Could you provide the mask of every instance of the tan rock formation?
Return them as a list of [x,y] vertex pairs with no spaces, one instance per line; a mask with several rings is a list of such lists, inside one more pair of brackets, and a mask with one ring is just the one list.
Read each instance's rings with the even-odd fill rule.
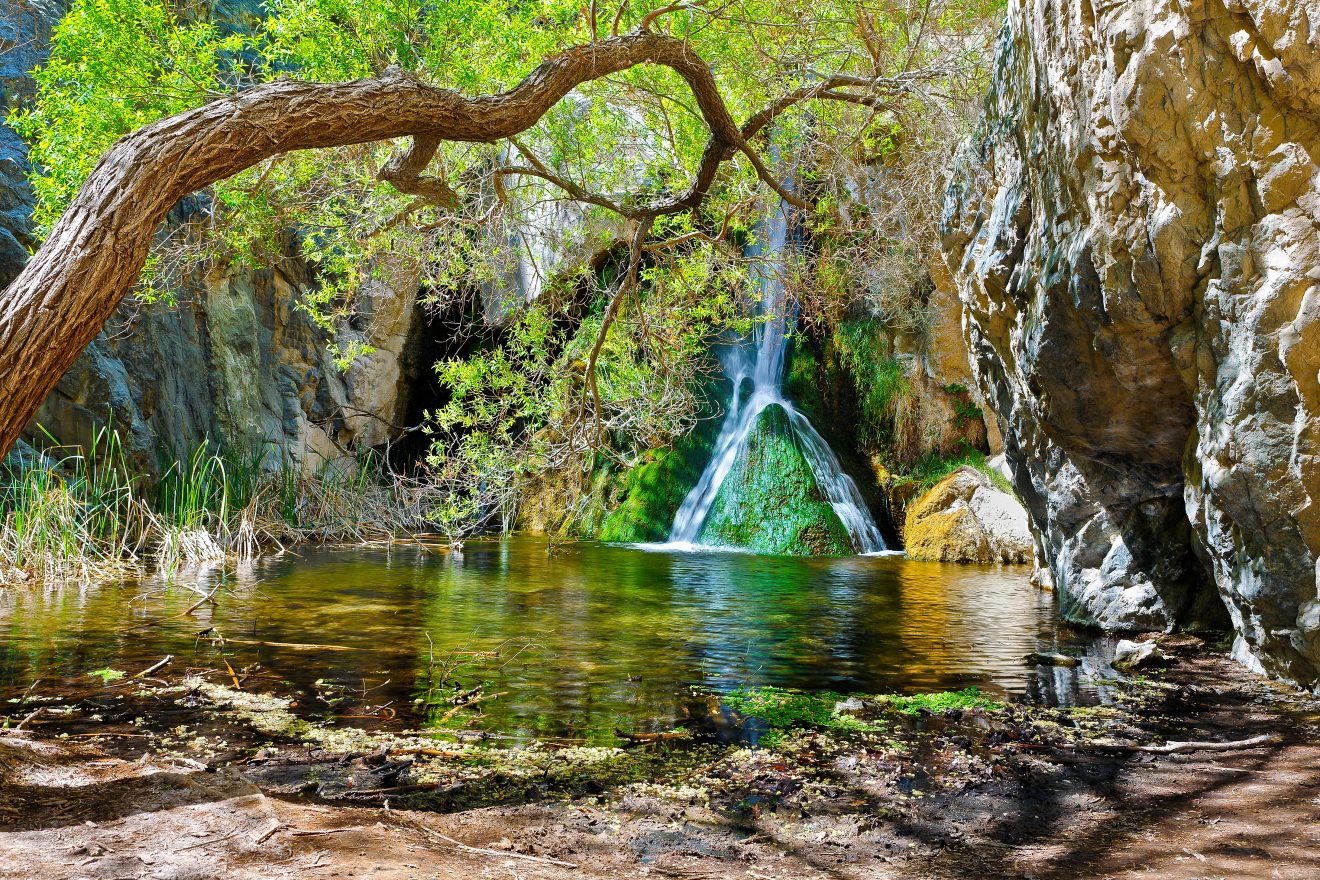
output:
[[904,535],[909,556],[918,560],[967,563],[1030,563],[1033,558],[1033,546],[1026,511],[1011,494],[996,487],[988,476],[973,468],[964,466],[959,468],[907,507]]

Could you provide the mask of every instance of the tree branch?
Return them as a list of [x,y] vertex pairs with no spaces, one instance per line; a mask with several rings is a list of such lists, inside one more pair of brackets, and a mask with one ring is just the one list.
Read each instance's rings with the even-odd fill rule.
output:
[[623,301],[636,288],[645,239],[650,231],[654,218],[644,217],[637,224],[631,239],[627,269],[603,316],[601,325],[589,356],[585,372],[587,383],[592,396],[594,413],[597,429],[596,445],[603,445],[602,409],[597,380],[596,369],[599,356]]
[[441,143],[441,138],[430,135],[414,136],[409,149],[394,154],[378,172],[377,178],[392,185],[402,193],[413,195],[426,202],[449,211],[457,210],[459,202],[458,194],[439,178],[422,173],[435,155]]
[[[746,141],[794,101],[780,101],[739,128],[725,104],[711,70],[686,41],[645,31],[667,8],[649,13],[638,32],[573,47],[542,62],[512,89],[499,94],[470,97],[391,71],[380,77],[337,83],[284,80],[266,83],[142,127],[120,139],[101,159],[39,250],[0,297],[0,452],[8,449],[56,383],[99,330],[137,280],[156,228],[180,198],[282,153],[410,137],[411,146],[386,162],[379,175],[404,191],[438,205],[456,205],[457,195],[439,179],[422,174],[442,142],[492,143],[516,136],[536,124],[553,106],[580,85],[644,64],[668,67],[686,81],[711,136],[688,192],[623,212],[648,231],[654,218],[698,208],[714,182],[719,166],[740,151],[747,155],[759,177],[790,203],[801,205],[771,174]],[[873,88],[872,80],[844,77],[832,82]],[[614,203],[600,196],[593,203]]]

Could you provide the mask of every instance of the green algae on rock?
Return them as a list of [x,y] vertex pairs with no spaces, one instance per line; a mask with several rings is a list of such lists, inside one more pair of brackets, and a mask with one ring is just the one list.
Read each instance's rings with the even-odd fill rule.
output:
[[668,538],[675,514],[688,493],[701,477],[702,471],[712,452],[717,422],[708,419],[669,449],[652,450],[646,461],[626,472],[620,501],[601,523],[598,538],[607,542],[631,543],[664,541]]
[[745,445],[717,493],[701,534],[702,543],[741,547],[758,553],[777,555],[847,555],[854,552],[848,532],[820,489],[783,408],[775,403],[762,410],[746,440]]

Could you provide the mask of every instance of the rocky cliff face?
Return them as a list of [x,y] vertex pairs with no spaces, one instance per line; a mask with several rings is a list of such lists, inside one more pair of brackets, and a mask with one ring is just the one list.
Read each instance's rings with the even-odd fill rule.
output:
[[1115,628],[1160,629],[1206,622],[1222,599],[1238,635],[1239,659],[1300,683],[1320,682],[1320,601],[1317,597],[1320,501],[1320,184],[1320,12],[1305,0],[1137,0],[1120,4],[1011,0],[983,128],[959,159],[944,211],[943,251],[966,308],[965,329],[980,384],[999,416],[1009,463],[1069,618]]
[[63,443],[84,443],[106,421],[118,430],[134,465],[149,473],[171,460],[188,456],[204,439],[246,449],[261,443],[301,460],[335,459],[358,447],[379,445],[392,437],[406,410],[413,375],[425,366],[417,361],[415,295],[382,288],[364,292],[370,303],[368,330],[344,332],[375,344],[376,352],[359,357],[347,372],[340,371],[327,349],[330,338],[297,308],[301,296],[314,282],[302,262],[292,257],[276,268],[215,271],[198,275],[179,294],[175,306],[125,304],[63,378],[37,414],[31,432],[39,443],[47,432]]

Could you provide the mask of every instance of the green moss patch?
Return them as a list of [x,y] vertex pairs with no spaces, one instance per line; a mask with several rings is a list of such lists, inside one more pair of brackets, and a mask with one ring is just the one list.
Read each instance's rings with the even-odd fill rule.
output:
[[723,698],[725,705],[739,714],[761,720],[773,730],[789,730],[801,728],[813,728],[838,731],[876,731],[884,729],[883,723],[868,720],[840,711],[840,706],[847,702],[847,697],[831,692],[801,693],[768,686],[736,690]]
[[848,555],[854,552],[847,530],[821,492],[783,408],[773,404],[763,409],[715,498],[700,537],[703,543],[744,548],[767,555]]
[[696,430],[679,440],[672,449],[651,450],[644,462],[624,472],[618,479],[622,480],[618,503],[602,521],[596,538],[608,542],[630,543],[663,541],[668,538],[675,514],[685,498],[698,481],[711,456],[719,425],[716,419],[706,419]]

